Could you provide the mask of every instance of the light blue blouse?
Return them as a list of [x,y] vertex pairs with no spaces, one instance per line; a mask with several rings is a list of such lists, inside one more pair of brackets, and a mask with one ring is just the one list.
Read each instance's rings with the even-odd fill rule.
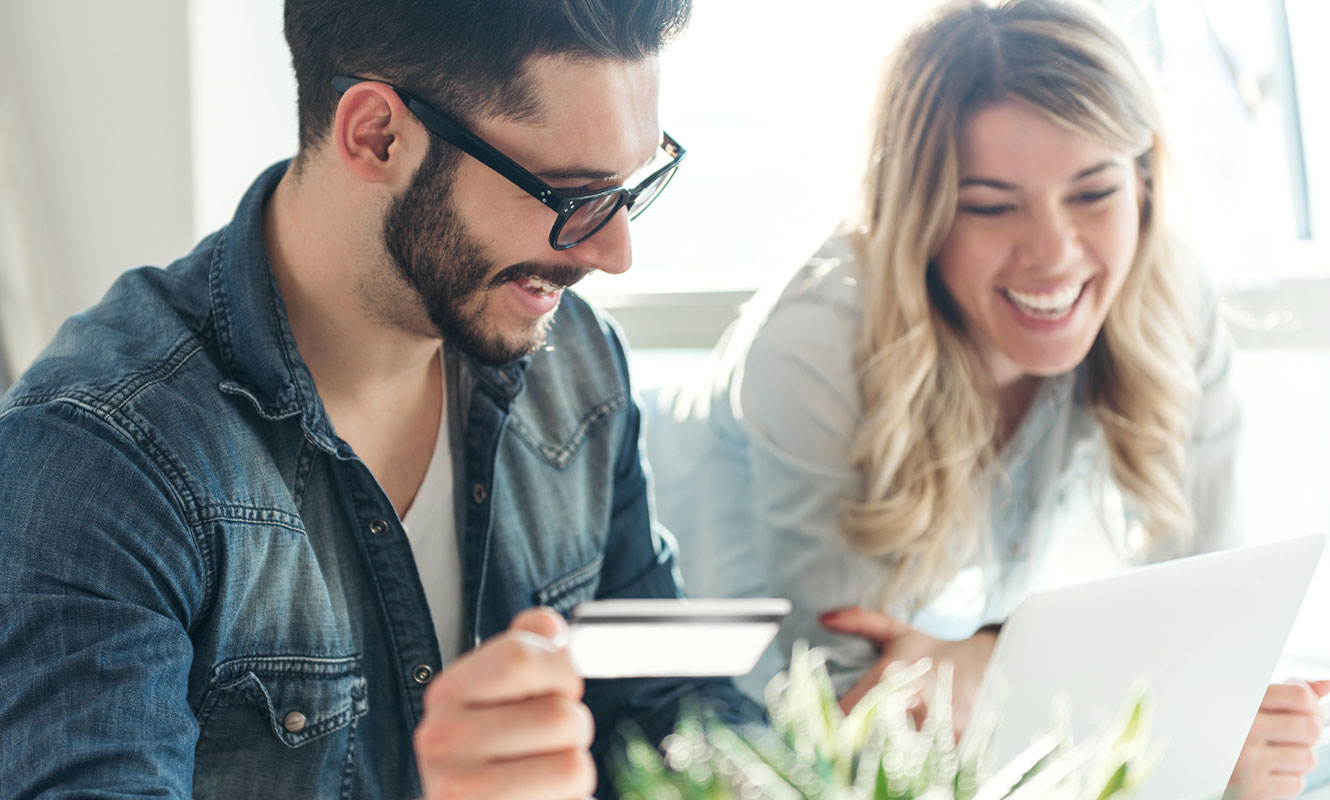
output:
[[[772,646],[741,687],[759,699],[765,682],[786,665],[792,644],[800,638],[828,650],[828,664],[838,691],[845,692],[877,656],[863,639],[829,634],[816,621],[821,612],[853,603],[872,606],[889,578],[887,562],[849,552],[839,533],[842,503],[864,497],[863,477],[850,465],[849,448],[863,418],[854,358],[862,311],[859,269],[847,239],[835,236],[785,284],[759,293],[722,339],[696,383],[657,396],[647,418],[647,437],[660,519],[679,538],[681,571],[690,596],[785,596],[795,605]],[[1033,405],[1001,453],[982,551],[924,609],[886,608],[937,638],[963,639],[981,625],[1004,620],[1022,598],[1032,591],[1106,575],[1143,560],[1132,546],[1142,523],[1110,478],[1102,432],[1083,402],[1083,369],[1043,380]],[[1232,499],[1239,412],[1229,381],[1232,346],[1208,291],[1197,319],[1202,320],[1196,360],[1202,396],[1194,413],[1184,487],[1197,521],[1196,552],[1233,545]]]

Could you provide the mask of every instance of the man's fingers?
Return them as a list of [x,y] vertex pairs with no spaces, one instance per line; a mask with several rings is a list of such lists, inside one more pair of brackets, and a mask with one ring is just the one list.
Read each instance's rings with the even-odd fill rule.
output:
[[547,609],[530,609],[517,616],[508,629],[460,658],[433,679],[425,694],[425,715],[415,734],[416,753],[427,800],[480,797],[519,800],[556,797],[585,798],[595,790],[596,770],[588,751],[595,730],[589,709],[580,702],[584,686],[565,648],[568,628],[562,618]]
[[538,635],[552,642],[559,647],[565,647],[568,634],[568,626],[563,617],[547,607],[534,607],[523,610],[510,623],[508,630],[513,631],[520,630]]
[[875,611],[856,606],[843,608],[827,612],[819,616],[819,621],[822,626],[837,633],[862,636],[876,643],[881,647],[911,630],[910,626],[906,623]]
[[548,695],[515,703],[497,706],[452,708],[445,714],[427,715],[416,731],[416,747],[423,763],[435,761],[474,762],[507,760],[568,750],[590,748],[594,735],[594,722],[589,710],[582,702],[560,695]]
[[1317,680],[1308,682],[1309,687],[1318,698],[1323,698],[1330,694],[1330,680]]
[[584,688],[583,680],[577,673],[569,656],[546,637],[523,630],[509,630],[487,641],[479,648],[461,657],[432,681],[426,692],[425,701],[427,715],[433,707],[480,706],[496,705],[551,694],[580,699]]
[[427,787],[424,800],[451,800],[455,798],[501,798],[505,800],[545,800],[552,797],[582,798],[590,796],[595,791],[597,775],[595,765],[587,751],[578,749],[538,755],[510,761],[492,762],[453,769],[436,765],[442,779]]

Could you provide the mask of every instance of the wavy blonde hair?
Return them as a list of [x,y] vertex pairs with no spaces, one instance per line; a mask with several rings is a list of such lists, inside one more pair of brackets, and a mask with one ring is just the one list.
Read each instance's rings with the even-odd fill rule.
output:
[[1146,514],[1147,550],[1182,545],[1191,535],[1192,515],[1180,486],[1191,410],[1199,393],[1194,371],[1195,321],[1190,301],[1192,274],[1178,259],[1162,224],[1165,150],[1153,87],[1121,37],[1096,7],[1066,0],[963,0],[942,6],[906,36],[885,65],[853,242],[862,267],[865,308],[857,355],[865,419],[852,445],[851,458],[864,477],[865,500],[845,504],[841,532],[852,551],[889,560],[893,575],[881,599],[922,604],[981,546],[988,524],[980,510],[995,489],[998,423],[992,384],[931,265],[954,220],[959,180],[958,139],[968,117],[986,105],[1011,99],[1097,142],[1134,155],[1143,190],[1138,247],[1130,271],[1086,360],[1088,401],[1106,439],[1111,477]]

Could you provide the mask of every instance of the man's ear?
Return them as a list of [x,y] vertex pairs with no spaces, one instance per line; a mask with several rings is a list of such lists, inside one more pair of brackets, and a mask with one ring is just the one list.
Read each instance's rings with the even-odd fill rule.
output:
[[334,143],[342,164],[366,183],[407,184],[427,149],[427,133],[408,111],[398,94],[385,84],[367,81],[352,86],[341,97],[336,111],[333,128]]

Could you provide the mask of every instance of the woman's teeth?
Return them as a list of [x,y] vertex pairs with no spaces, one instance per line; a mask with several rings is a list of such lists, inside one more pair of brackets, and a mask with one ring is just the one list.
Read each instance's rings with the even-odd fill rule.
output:
[[1054,292],[1044,293],[1030,293],[1009,289],[1003,289],[1006,296],[1022,311],[1032,316],[1051,319],[1062,317],[1069,313],[1083,291],[1085,284],[1081,283]]
[[543,279],[538,276],[530,276],[522,284],[525,289],[532,294],[543,295],[551,294],[564,288],[559,285]]

